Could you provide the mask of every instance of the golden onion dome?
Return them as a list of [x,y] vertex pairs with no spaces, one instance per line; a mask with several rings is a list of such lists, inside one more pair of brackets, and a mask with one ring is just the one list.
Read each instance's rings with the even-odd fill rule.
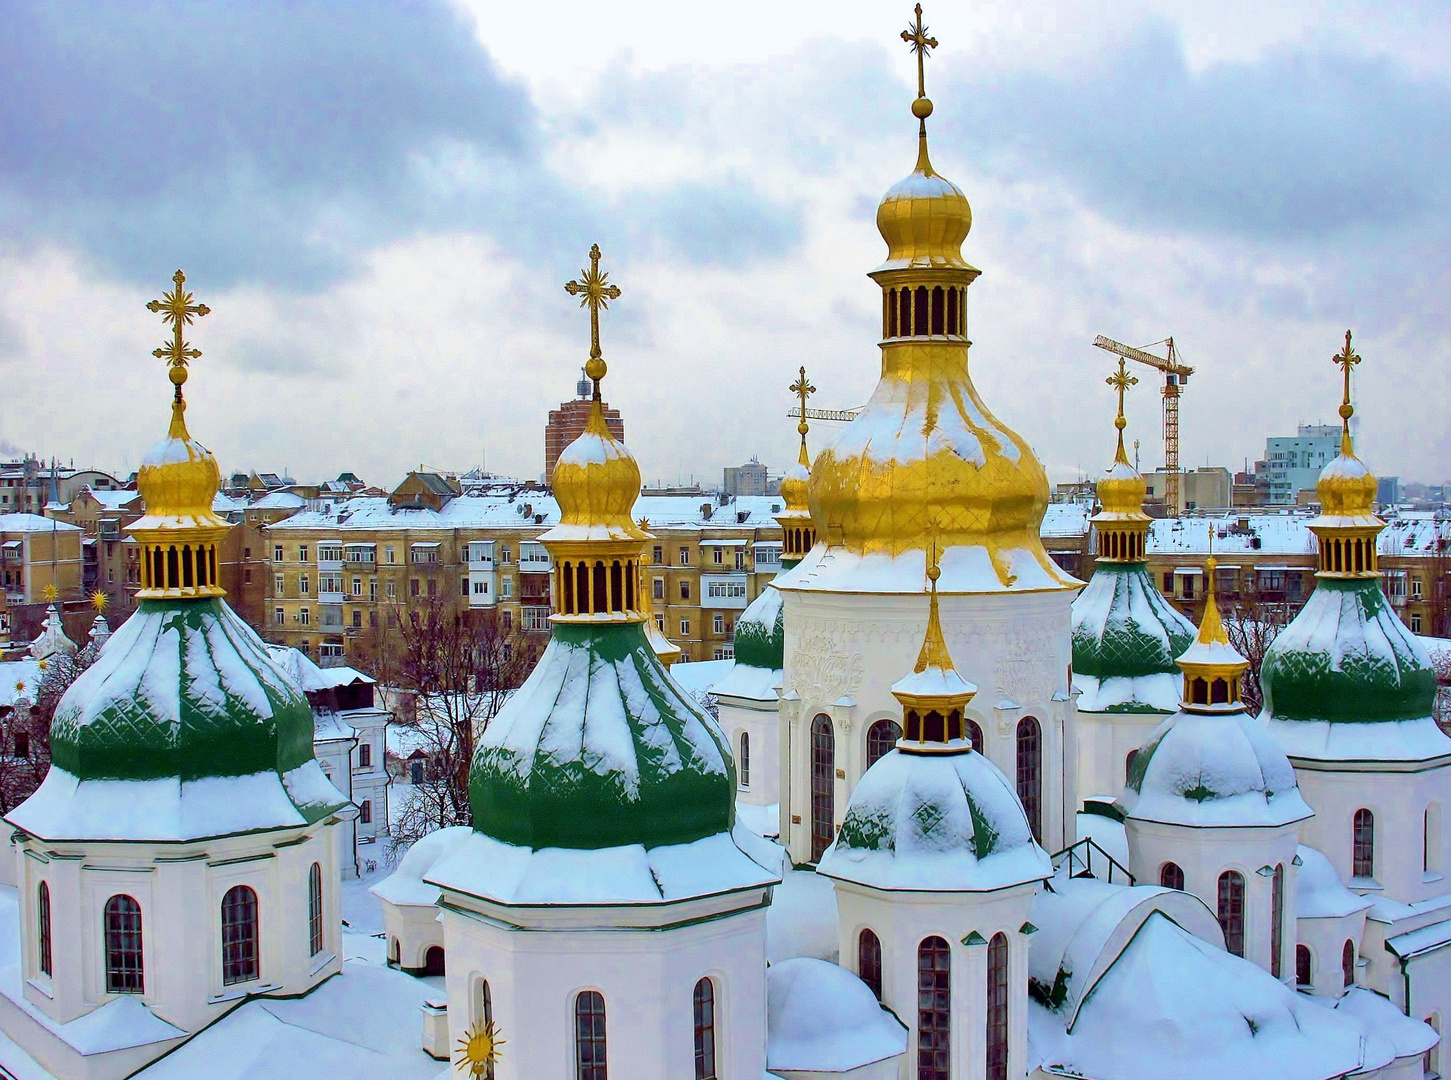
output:
[[645,539],[646,535],[634,522],[631,513],[641,487],[641,474],[637,463],[627,448],[610,433],[605,422],[601,400],[597,391],[583,432],[560,454],[552,478],[554,494],[560,510],[560,526],[552,533],[561,539],[566,538],[566,530],[575,530],[573,539]]
[[1103,514],[1122,519],[1131,518],[1148,520],[1142,508],[1148,487],[1142,476],[1125,461],[1115,461],[1096,484]]
[[786,512],[806,512],[808,508],[810,475],[809,470],[805,465],[798,463],[786,471],[780,485],[780,491]]
[[179,400],[173,402],[173,413],[167,437],[149,450],[137,471],[137,486],[145,507],[145,517],[132,528],[227,528],[228,522],[213,511],[213,504],[221,483],[220,469],[213,454],[188,434],[184,419],[185,403]]
[[946,268],[974,270],[963,258],[960,248],[971,228],[972,212],[965,194],[953,183],[937,173],[930,162],[924,128],[919,137],[919,154],[914,172],[890,188],[879,204],[876,220],[879,231],[888,246],[888,258],[878,270]]
[[1367,517],[1373,514],[1378,488],[1378,479],[1349,447],[1347,438],[1340,455],[1325,466],[1317,482],[1316,488],[1324,517]]

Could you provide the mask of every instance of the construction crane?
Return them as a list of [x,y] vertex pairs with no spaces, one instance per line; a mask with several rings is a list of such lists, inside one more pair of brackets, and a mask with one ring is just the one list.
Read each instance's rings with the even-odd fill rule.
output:
[[1148,365],[1163,373],[1164,381],[1161,392],[1163,397],[1163,437],[1166,475],[1165,484],[1165,504],[1169,513],[1177,517],[1180,511],[1179,428],[1179,399],[1183,388],[1194,369],[1180,363],[1172,336],[1148,347],[1167,346],[1167,358],[1116,341],[1100,335],[1095,338],[1093,345],[1118,356]]
[[[813,420],[849,422],[854,419],[863,411],[863,407],[841,410],[811,408],[807,407],[804,412],[805,418]],[[789,418],[797,419],[802,415],[802,411],[799,407],[790,411],[786,414]]]

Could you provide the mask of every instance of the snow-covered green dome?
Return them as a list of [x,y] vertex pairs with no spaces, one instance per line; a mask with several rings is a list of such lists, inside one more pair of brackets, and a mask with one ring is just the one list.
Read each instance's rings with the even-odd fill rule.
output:
[[734,819],[735,770],[725,739],[714,720],[667,675],[651,648],[639,622],[560,622],[555,623],[550,644],[526,682],[508,701],[481,736],[472,765],[469,790],[475,830],[502,842],[524,848],[594,849],[638,845],[648,848],[685,843],[731,831]]
[[778,670],[784,667],[784,610],[780,591],[768,585],[745,610],[736,622],[734,644],[736,663],[764,669]]
[[1395,614],[1375,578],[1322,578],[1296,618],[1278,635],[1264,657],[1260,676],[1267,716],[1280,720],[1345,722],[1400,721],[1430,717],[1436,689],[1436,674],[1424,647]]
[[1256,720],[1243,711],[1229,714],[1180,712],[1166,719],[1134,757],[1125,789],[1119,801],[1126,817],[1138,820],[1197,826],[1277,826],[1310,817],[1312,812],[1299,793],[1294,771],[1283,750]]
[[868,768],[853,793],[837,838],[819,862],[819,874],[888,890],[927,891],[993,891],[1051,876],[1051,859],[1035,842],[1020,801],[1008,780],[987,758],[972,750],[955,753],[913,753],[894,748]]
[[143,600],[135,613],[108,639],[96,662],[78,677],[58,704],[51,732],[52,767],[40,789],[8,818],[14,824],[43,838],[176,840],[312,823],[347,804],[313,759],[313,713],[303,693],[272,661],[263,642],[221,599]]
[[1100,561],[1092,578],[1073,603],[1071,619],[1074,678],[1083,694],[1079,710],[1097,712],[1165,712],[1177,707],[1179,678],[1175,660],[1193,641],[1196,629],[1157,590],[1143,562]]

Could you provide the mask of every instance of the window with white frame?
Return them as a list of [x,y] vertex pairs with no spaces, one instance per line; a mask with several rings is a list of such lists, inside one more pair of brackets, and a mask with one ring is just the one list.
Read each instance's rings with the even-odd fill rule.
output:
[[308,596],[310,592],[310,582],[309,575],[305,574],[300,574],[298,580],[299,596]]
[[362,579],[359,577],[353,577],[351,583],[351,591],[353,596],[357,597],[361,597],[362,593]]
[[283,574],[276,574],[274,577],[274,595],[278,597],[285,597],[285,578]]
[[335,561],[339,562],[343,560],[343,549],[341,545],[328,545],[318,544],[317,554],[319,562]]
[[339,572],[319,572],[319,593],[334,593],[341,594],[343,590],[343,575]]
[[308,562],[308,546],[304,544],[299,546],[299,554],[298,561],[304,563]]
[[503,598],[508,598],[512,596],[512,587],[513,581],[512,577],[505,575],[500,580],[499,596]]
[[308,607],[304,606],[300,607],[298,616],[300,625],[305,626],[310,625],[310,612]]
[[747,587],[745,581],[709,581],[707,591],[708,597],[713,599],[744,598],[747,592]]
[[274,557],[273,561],[278,562],[284,562],[283,546],[277,543],[274,547]]
[[712,629],[715,634],[723,634],[725,629],[724,622],[724,615],[718,612],[713,614],[712,619]]
[[284,607],[276,607],[274,610],[274,623],[279,626],[285,624],[286,614]]
[[681,618],[680,623],[680,632],[683,637],[688,637],[690,634],[690,623],[688,619]]

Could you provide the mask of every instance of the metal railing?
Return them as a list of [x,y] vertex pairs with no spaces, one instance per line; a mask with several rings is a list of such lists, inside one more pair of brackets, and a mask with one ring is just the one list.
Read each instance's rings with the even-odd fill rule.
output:
[[1115,884],[1115,870],[1120,878],[1119,884],[1135,885],[1136,879],[1128,870],[1101,847],[1090,837],[1086,837],[1052,855],[1052,864],[1055,871],[1067,866],[1070,877],[1091,877]]

